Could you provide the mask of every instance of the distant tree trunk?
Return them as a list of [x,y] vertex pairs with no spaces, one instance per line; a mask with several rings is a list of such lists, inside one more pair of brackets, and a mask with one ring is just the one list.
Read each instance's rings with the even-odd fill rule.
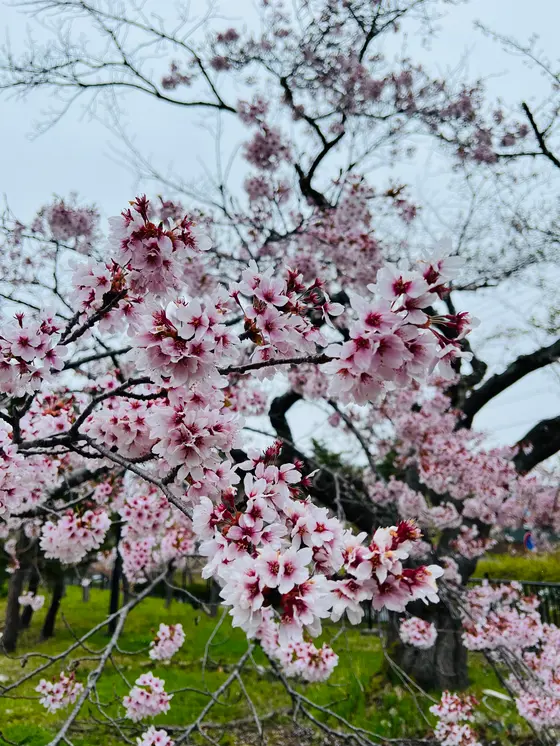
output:
[[45,618],[41,633],[41,639],[45,640],[53,637],[56,618],[64,593],[64,575],[62,572],[58,572],[54,577],[52,587],[52,596],[50,605]]
[[24,583],[26,568],[21,566],[12,574],[9,581],[7,601],[3,634],[1,642],[3,649],[10,654],[16,650],[18,635],[20,626],[19,603],[19,597],[22,593]]
[[[468,686],[468,652],[462,642],[463,630],[457,604],[450,597],[448,601],[426,605],[420,600],[407,605],[406,611],[411,615],[417,616],[434,624],[438,633],[436,641],[432,648],[425,650],[402,644],[398,635],[398,616],[391,613],[390,636],[393,658],[401,668],[425,689],[438,689],[461,690]],[[475,571],[478,560],[455,556],[462,582],[457,591],[458,597],[466,591],[468,581]],[[439,545],[440,555],[446,552],[455,534],[453,530],[443,532]]]
[[[110,582],[110,592],[109,615],[111,616],[116,614],[120,607],[120,585],[123,573],[122,572],[123,563],[121,555],[119,551],[119,545],[121,533],[120,525],[117,526],[116,549],[116,555]],[[118,619],[116,615],[110,621],[107,628],[108,635],[112,635],[115,631]]]
[[[31,568],[28,589],[28,593],[35,595],[38,589],[40,581],[40,576],[35,563]],[[23,630],[29,627],[34,613],[33,609],[29,604],[23,608],[20,620],[20,629]]]
[[128,579],[123,571],[122,581],[123,591],[123,605],[125,605],[130,601],[131,593],[130,584]]
[[174,572],[170,571],[166,577],[167,582],[166,585],[165,608],[169,609],[171,606],[173,598],[173,589],[172,584]]
[[[395,614],[390,614],[389,654],[396,663],[423,688],[429,690],[435,689],[456,691],[464,689],[468,686],[467,651],[462,642],[462,624],[444,603],[425,605],[421,601],[412,603],[407,606],[407,612],[432,623],[437,627],[438,635],[433,648],[425,650],[401,643],[398,634],[398,626],[403,617]],[[388,668],[392,678],[399,676],[395,671],[391,672],[390,664]]]
[[218,611],[218,607],[221,601],[220,594],[221,589],[217,582],[211,579],[210,584],[210,600],[209,598],[210,616],[217,616]]

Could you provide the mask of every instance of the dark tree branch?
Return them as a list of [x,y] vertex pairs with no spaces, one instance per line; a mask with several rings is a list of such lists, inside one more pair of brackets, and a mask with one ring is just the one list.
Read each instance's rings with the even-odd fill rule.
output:
[[312,355],[281,359],[274,359],[263,361],[259,361],[237,366],[230,366],[226,368],[219,368],[218,372],[223,375],[235,373],[241,374],[253,370],[281,365],[286,365],[306,363],[319,365],[330,361],[332,358],[323,353],[314,356]]
[[[310,496],[317,502],[330,509],[336,514],[342,509],[345,518],[360,530],[370,534],[379,525],[387,520],[387,516],[382,516],[380,506],[375,505],[368,495],[364,485],[357,480],[339,480],[336,474],[322,467],[315,476],[309,489]],[[290,427],[287,421],[287,413],[292,406],[303,397],[293,391],[289,391],[274,399],[269,410],[270,421],[278,436],[285,444],[284,456],[290,459],[298,459],[302,461],[306,470],[310,472],[316,469],[316,464],[294,446]]]
[[524,101],[522,104],[522,108],[526,115],[539,145],[542,154],[547,158],[558,168],[560,168],[560,161],[548,148],[544,134],[538,127],[532,113],[527,105]]
[[540,463],[560,451],[560,416],[549,419],[543,420],[533,427],[518,443],[519,450],[517,454],[514,458],[515,467],[519,473],[524,474],[528,472]]
[[115,350],[109,350],[105,352],[97,353],[89,355],[74,361],[71,361],[65,364],[63,370],[74,369],[79,368],[80,366],[90,362],[97,361],[109,357],[125,354],[131,350],[132,346],[128,346]]
[[532,353],[518,357],[501,373],[493,375],[479,388],[471,392],[461,407],[465,417],[460,423],[460,427],[470,427],[474,417],[488,402],[525,376],[560,359],[560,339],[547,347],[539,349]]

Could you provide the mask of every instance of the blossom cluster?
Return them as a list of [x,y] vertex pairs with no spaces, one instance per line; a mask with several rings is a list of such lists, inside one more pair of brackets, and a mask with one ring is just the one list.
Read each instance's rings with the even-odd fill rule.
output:
[[139,494],[135,492],[124,496],[123,503],[119,509],[119,513],[124,523],[123,536],[134,538],[150,536],[155,536],[161,532],[169,518],[170,514],[169,504],[166,497],[154,489]]
[[[402,522],[397,526],[377,529],[368,543],[365,534],[355,535],[324,509],[314,505],[300,493],[306,482],[294,464],[275,465],[272,461],[280,449],[273,447],[261,457],[255,455],[242,466],[252,471],[243,480],[245,506],[239,508],[231,501],[215,504],[203,497],[194,509],[193,528],[201,542],[200,553],[209,558],[203,573],[204,577],[214,576],[223,586],[221,596],[230,607],[234,626],[241,626],[251,638],[256,635],[270,609],[275,612],[270,624],[276,625],[280,645],[303,641],[304,631],[314,636],[321,631],[321,619],[330,618],[337,622],[345,613],[353,624],[359,622],[363,615],[362,602],[369,601],[377,609],[386,608],[400,612],[413,599],[437,600],[436,578],[444,571],[436,565],[405,569],[403,564],[421,533],[413,523]],[[338,573],[344,574],[340,579],[331,579]]]
[[129,693],[123,698],[123,702],[126,712],[126,717],[132,721],[137,722],[148,717],[154,717],[159,714],[167,712],[170,706],[170,701],[173,695],[166,694],[164,687],[165,681],[148,672],[139,676]]
[[467,695],[459,695],[444,691],[439,703],[430,707],[430,712],[439,718],[434,733],[436,740],[443,746],[481,746],[474,732],[468,722],[474,719],[474,708],[478,703],[474,697]]
[[538,610],[538,600],[534,597],[522,597],[517,584],[492,586],[487,582],[466,592],[465,596],[465,604],[462,611],[464,632],[462,641],[469,650],[494,650],[500,648],[513,651],[520,651],[537,645],[543,636],[544,629]]
[[[507,678],[507,686],[514,693],[516,707],[520,715],[524,718],[538,731],[549,728],[560,728],[560,629],[554,625],[541,623],[539,618],[541,634],[537,640],[535,634],[518,634],[518,647],[516,651],[518,657],[519,669],[526,674],[520,676],[516,671]],[[519,590],[515,587],[509,595],[506,590],[500,590],[505,597],[504,606],[507,611],[519,596]],[[499,618],[497,624],[504,625]],[[497,611],[503,613],[499,606]]]
[[171,625],[160,623],[159,629],[155,638],[150,644],[149,657],[153,660],[169,661],[182,646],[185,640],[185,635],[181,624]]
[[[142,583],[147,581],[152,573],[160,571],[172,563],[175,568],[181,568],[186,557],[194,553],[196,548],[190,519],[171,505],[166,497],[154,487],[135,477],[128,475],[123,481],[123,490],[113,498],[112,506],[122,518],[122,537],[117,549],[123,560],[123,570],[130,583]],[[209,475],[207,485],[212,482]]]
[[[336,359],[324,366],[324,371],[331,379],[329,394],[342,401],[354,401],[358,403],[375,400],[389,381],[403,388],[412,381],[425,379],[426,373],[438,367],[439,375],[452,375],[452,362],[458,358],[469,358],[471,354],[461,350],[460,341],[470,330],[473,323],[467,313],[444,317],[429,317],[425,310],[439,299],[445,283],[456,274],[456,261],[450,258],[446,260],[426,260],[418,270],[407,270],[388,265],[378,271],[376,283],[368,285],[376,300],[368,300],[355,294],[350,295],[351,306],[357,318],[349,327],[349,341],[328,346],[326,354]],[[457,332],[452,341],[438,330],[438,323]]]
[[[170,469],[176,468],[179,479],[188,480],[192,485],[209,481],[218,486],[223,478],[230,487],[231,479],[234,484],[238,481],[223,462],[222,454],[227,453],[239,444],[240,417],[224,406],[223,397],[218,390],[209,391],[205,401],[201,399],[193,401],[193,397],[177,397],[173,405],[159,407],[150,415],[149,422],[152,436],[158,441],[152,449]],[[190,490],[191,495],[196,488]],[[213,478],[209,472],[213,472]]]
[[399,635],[402,641],[406,644],[411,645],[419,649],[429,649],[435,644],[437,637],[437,630],[434,624],[416,617],[411,617],[402,621],[399,626]]
[[264,610],[261,624],[255,636],[259,641],[263,650],[268,657],[276,661],[281,667],[284,674],[289,677],[296,677],[308,682],[316,682],[323,681],[329,678],[338,663],[338,655],[325,643],[319,649],[310,641],[289,642],[284,645],[280,644],[277,626],[274,621],[274,610],[269,607]]
[[97,408],[86,420],[83,426],[83,432],[106,447],[118,449],[119,453],[126,458],[135,459],[143,457],[150,453],[151,448],[156,440],[151,436],[147,421],[147,417],[153,404],[151,401],[128,400],[117,396],[105,400],[102,407]]
[[21,606],[29,606],[33,611],[37,611],[43,607],[45,602],[45,597],[42,595],[38,595],[28,591],[26,591],[18,597],[18,601]]
[[40,546],[46,558],[57,559],[64,564],[75,564],[79,562],[91,551],[100,547],[111,525],[111,521],[107,511],[100,509],[93,510],[88,509],[81,515],[69,509],[57,522],[48,521],[43,525]]
[[[435,379],[425,385],[395,390],[387,394],[376,410],[363,414],[351,405],[345,409],[345,417],[367,437],[373,428],[389,433],[384,439],[371,438],[371,449],[378,464],[386,459],[392,470],[387,481],[372,476],[367,478],[368,491],[373,501],[382,505],[396,506],[402,519],[414,519],[428,534],[435,549],[439,540],[438,532],[453,529],[444,552],[452,551],[457,555],[471,559],[480,557],[494,546],[501,532],[510,528],[555,530],[560,524],[560,511],[557,504],[554,480],[544,475],[523,476],[518,474],[512,461],[513,453],[511,448],[489,448],[484,444],[482,435],[470,429],[456,427],[461,421],[461,414],[450,407],[449,396],[444,392],[450,385],[444,381]],[[414,484],[408,477],[413,472],[419,484]],[[344,422],[332,422],[336,426],[344,426]]]
[[67,675],[63,670],[58,678],[51,681],[41,679],[35,690],[42,695],[39,702],[51,713],[55,712],[74,703],[83,690],[83,684],[76,681],[74,671]]
[[62,243],[84,255],[91,247],[96,236],[97,225],[99,220],[99,214],[94,207],[77,205],[75,197],[69,200],[57,198],[51,203],[43,207],[37,214],[30,227],[33,233],[40,233],[50,240],[58,243]]
[[8,517],[31,511],[40,505],[47,499],[49,491],[57,484],[57,461],[45,455],[27,455],[18,450],[18,446],[14,444],[9,430],[2,421],[0,425],[0,516]]
[[137,746],[173,746],[174,742],[163,729],[158,730],[154,726],[150,726],[147,731],[144,732],[141,737],[136,738]]
[[[283,274],[274,273],[273,266],[261,273],[255,263],[251,262],[248,269],[242,272],[242,282],[230,285],[230,293],[243,312],[246,333],[257,346],[252,355],[253,362],[260,362],[316,352],[317,346],[326,347],[328,342],[324,332],[311,318],[315,313],[327,323],[332,323],[331,319],[340,315],[345,308],[340,304],[332,302],[318,279],[309,284],[304,282],[302,274],[295,270],[288,269]],[[248,299],[252,302],[248,305],[243,299]]]
[[127,270],[127,283],[133,293],[150,293],[156,295],[166,294],[170,289],[178,289],[182,280],[188,272],[190,261],[200,252],[210,249],[210,240],[186,217],[179,221],[159,221],[153,206],[145,197],[139,197],[118,217],[110,219],[111,233],[109,239],[109,244],[114,261]]
[[210,378],[216,380],[218,367],[232,361],[237,355],[236,338],[224,322],[230,310],[228,296],[218,295],[212,298],[193,299],[189,301],[181,299],[172,301],[164,308],[160,307],[150,313],[143,313],[137,321],[137,335],[134,339],[136,363],[140,369],[149,373],[153,380],[165,386],[177,387]]
[[51,371],[59,371],[63,366],[63,358],[66,353],[65,347],[59,344],[62,329],[59,321],[49,311],[42,311],[31,317],[23,311],[18,311],[9,319],[3,319],[0,335],[0,393],[19,396],[38,390],[44,381],[51,377]]
[[141,309],[144,313],[145,301],[167,296],[188,284],[190,270],[202,253],[210,248],[210,240],[187,216],[176,220],[174,215],[158,215],[157,211],[146,197],[138,197],[120,216],[110,219],[111,231],[107,248],[108,261],[91,259],[76,265],[72,278],[73,293],[72,300],[83,313],[102,311],[99,328],[113,332],[134,321]]

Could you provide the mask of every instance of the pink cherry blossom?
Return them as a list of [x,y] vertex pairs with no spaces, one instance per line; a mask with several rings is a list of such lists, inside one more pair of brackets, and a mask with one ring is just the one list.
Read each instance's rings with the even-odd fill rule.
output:
[[150,671],[138,677],[134,685],[127,696],[123,697],[123,702],[126,712],[126,717],[132,721],[137,722],[148,717],[154,717],[159,714],[167,712],[170,707],[170,701],[173,695],[167,694],[164,689],[164,680],[154,676]]

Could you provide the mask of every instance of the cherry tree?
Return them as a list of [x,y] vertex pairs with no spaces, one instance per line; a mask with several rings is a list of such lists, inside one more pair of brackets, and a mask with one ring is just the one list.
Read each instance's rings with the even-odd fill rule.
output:
[[[450,242],[413,246],[409,233],[420,207],[403,184],[374,184],[369,173],[375,158],[397,161],[406,138],[427,135],[468,180],[483,178],[506,186],[528,159],[556,169],[551,121],[542,124],[527,105],[511,114],[489,101],[480,82],[445,82],[405,58],[395,65],[381,53],[383,40],[408,22],[422,22],[426,35],[437,8],[434,2],[301,1],[293,11],[278,3],[262,2],[259,30],[220,27],[209,12],[199,39],[186,18],[168,27],[135,5],[77,0],[35,0],[25,5],[53,27],[54,42],[18,57],[8,50],[1,65],[3,88],[27,93],[43,86],[59,97],[61,114],[87,94],[98,104],[114,102],[104,91],[128,90],[185,112],[203,111],[238,129],[242,143],[235,168],[220,166],[206,191],[158,167],[121,131],[122,141],[140,174],[155,179],[171,198],[137,198],[110,225],[108,241],[94,207],[58,197],[27,224],[6,211],[2,225],[4,314],[1,342],[3,536],[12,571],[4,647],[15,648],[25,572],[40,561],[85,566],[104,549],[138,594],[111,610],[112,638],[85,687],[68,673],[39,685],[47,707],[73,706],[62,740],[100,677],[128,614],[151,588],[194,552],[207,558],[203,575],[216,581],[237,625],[262,646],[292,696],[291,675],[313,682],[327,677],[337,663],[336,650],[312,644],[323,619],[361,621],[364,603],[396,613],[394,659],[421,682],[455,690],[466,685],[466,642],[461,590],[484,553],[509,529],[528,526],[545,538],[559,527],[555,479],[534,469],[560,449],[558,417],[541,422],[510,448],[490,448],[471,427],[477,412],[515,382],[558,359],[558,341],[511,361],[504,371],[490,372],[467,340],[473,319],[455,307],[460,291],[495,285],[551,260],[556,242],[555,221],[525,222],[502,233],[507,251],[487,254],[473,249],[471,217]],[[336,466],[301,446],[288,416],[301,401],[318,401],[330,414],[327,432],[357,445],[355,462]],[[137,680],[122,705],[133,722],[173,706],[162,681],[147,672]],[[150,653],[167,657],[180,643],[182,631],[162,625]],[[72,37],[85,20],[98,35],[102,53]],[[439,713],[443,743],[450,723],[469,721],[470,709],[454,720],[445,706]],[[252,426],[243,419],[268,415],[269,423]],[[231,675],[237,682],[248,657],[242,657]],[[144,733],[143,743],[159,742],[156,730]],[[255,428],[268,440],[254,441]]]
[[[405,300],[421,288],[424,309],[438,303],[444,288],[445,260],[422,260],[416,270],[381,269],[363,297],[353,295],[350,309],[332,301],[319,277],[307,284],[300,273],[289,268],[274,276],[251,261],[237,282],[215,282],[204,295],[189,288],[198,263],[214,264],[210,238],[188,217],[166,218],[142,196],[113,221],[103,260],[80,253],[79,241],[41,240],[50,247],[55,285],[43,285],[44,303],[35,311],[23,297],[7,308],[2,330],[2,528],[13,575],[8,603],[8,617],[27,597],[21,593],[22,571],[35,545],[46,559],[74,566],[102,547],[116,514],[122,523],[117,551],[129,582],[146,588],[114,615],[118,620],[95,673],[85,686],[64,672],[56,683],[41,679],[38,688],[49,711],[75,704],[59,740],[78,715],[119,638],[127,614],[171,567],[194,550],[208,558],[202,576],[216,578],[235,625],[259,640],[288,676],[296,674],[313,681],[327,677],[338,658],[328,646],[318,649],[306,637],[320,634],[322,619],[361,621],[364,602],[401,612],[411,600],[438,601],[436,580],[444,571],[436,564],[403,567],[422,533],[412,520],[358,534],[309,498],[314,478],[300,459],[286,463],[281,440],[263,451],[243,453],[243,388],[251,382],[303,365],[324,369],[334,400],[366,402],[380,395],[386,382],[410,383],[464,353],[458,340],[443,338],[437,328],[442,319],[468,328],[468,317],[414,317]],[[127,718],[135,721],[169,710],[171,697],[161,680],[146,672],[123,700]],[[155,660],[170,658],[185,640],[182,628],[161,625],[149,655]],[[59,202],[47,230],[59,230],[60,210],[69,210],[68,230],[77,223],[74,211]],[[400,291],[388,300],[384,280],[394,274]],[[15,647],[15,634],[7,628],[2,643],[9,652]],[[66,253],[74,255],[65,271],[59,264]],[[46,229],[39,224],[29,228],[34,239]],[[383,307],[383,324],[370,323]],[[28,278],[13,286],[25,294]],[[11,233],[14,242],[23,240],[17,230]],[[47,306],[47,294],[58,309]]]

